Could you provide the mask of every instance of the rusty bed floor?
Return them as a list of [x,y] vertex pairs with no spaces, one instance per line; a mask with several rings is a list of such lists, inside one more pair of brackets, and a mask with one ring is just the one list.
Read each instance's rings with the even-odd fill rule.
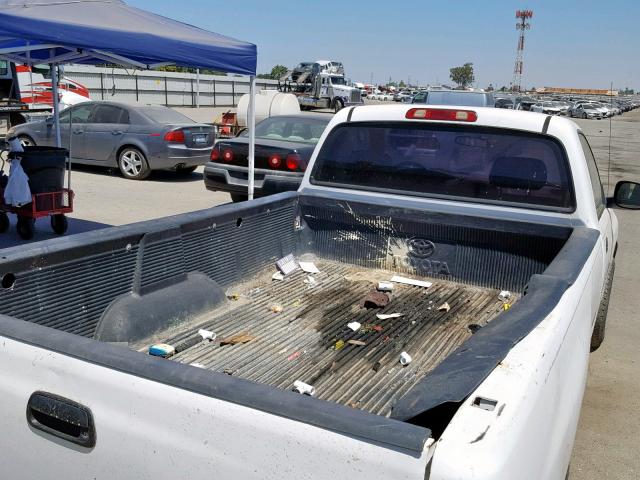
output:
[[[152,343],[162,342],[174,345],[203,327],[218,334],[216,342],[199,344],[173,356],[171,360],[189,364],[197,363],[209,369],[283,389],[292,389],[294,381],[299,380],[314,386],[317,398],[336,402],[388,417],[394,403],[456,348],[503,309],[497,290],[460,284],[434,279],[429,289],[395,283],[391,302],[383,309],[365,309],[360,306],[361,299],[381,280],[389,280],[394,273],[356,267],[335,262],[315,260],[320,273],[313,275],[317,282],[312,288],[304,282],[308,275],[299,270],[282,281],[271,280],[274,267],[265,271],[250,284],[241,285],[226,291],[234,300],[187,325],[183,325],[131,346],[143,352]],[[255,338],[247,343],[221,346],[220,340],[244,333]],[[398,362],[402,351],[410,354],[414,361],[404,367]],[[400,318],[379,320],[376,313],[404,313]],[[355,333],[346,326],[355,320],[363,326]],[[451,307],[448,312],[437,309],[445,302]],[[350,344],[349,340],[364,341],[365,345]]]

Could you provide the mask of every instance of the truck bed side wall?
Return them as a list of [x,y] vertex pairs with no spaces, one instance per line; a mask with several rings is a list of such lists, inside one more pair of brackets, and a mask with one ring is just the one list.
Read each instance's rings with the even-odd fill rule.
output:
[[[0,288],[0,313],[86,337],[93,337],[102,315],[114,300],[138,289],[150,292],[187,273],[202,272],[223,288],[244,280],[289,253],[312,253],[322,257],[368,268],[379,268],[522,292],[531,275],[543,272],[568,238],[570,229],[435,213],[399,208],[387,208],[315,197],[299,197],[294,193],[284,193],[248,204],[224,206],[209,210],[61,239],[45,249],[35,246],[31,249],[16,248],[8,250],[0,262],[0,275],[6,288]],[[303,224],[300,231],[295,226],[298,216]]]
[[[6,288],[0,288],[0,313],[86,337],[92,337],[102,314],[113,300],[132,291],[137,281],[142,289],[150,290],[173,277],[196,271],[204,273],[224,288],[256,272],[295,249],[295,232],[293,225],[298,198],[292,193],[277,201],[259,200],[250,206],[225,206],[205,211],[60,239],[48,248],[27,249],[23,247],[7,250],[0,262],[0,275]],[[145,236],[152,238],[150,242],[142,242]]]

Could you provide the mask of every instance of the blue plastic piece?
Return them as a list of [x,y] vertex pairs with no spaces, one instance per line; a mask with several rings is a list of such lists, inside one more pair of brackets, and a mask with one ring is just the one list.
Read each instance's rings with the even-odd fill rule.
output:
[[149,355],[162,357],[165,358],[170,356],[175,353],[175,348],[168,344],[156,344],[149,347]]

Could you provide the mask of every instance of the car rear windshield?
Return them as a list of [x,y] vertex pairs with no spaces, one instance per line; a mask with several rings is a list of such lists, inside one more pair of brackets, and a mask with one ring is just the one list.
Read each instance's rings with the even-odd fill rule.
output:
[[[316,144],[320,138],[331,117],[324,118],[299,116],[295,117],[279,116],[275,116],[267,118],[256,125],[256,138],[290,142]],[[241,134],[245,137],[248,137],[248,129]]]
[[139,110],[141,113],[153,121],[162,124],[174,124],[195,123],[192,119],[169,108],[157,106],[159,107],[144,107]]
[[430,91],[427,96],[427,104],[436,105],[453,105],[476,106],[492,106],[492,96],[484,93],[479,93],[446,91]]
[[574,200],[569,169],[564,150],[557,141],[547,136],[511,130],[451,125],[419,124],[403,122],[386,124],[360,123],[344,124],[333,129],[322,146],[311,174],[311,183],[330,186],[423,196],[473,200],[477,202],[504,204],[562,211],[573,211]]

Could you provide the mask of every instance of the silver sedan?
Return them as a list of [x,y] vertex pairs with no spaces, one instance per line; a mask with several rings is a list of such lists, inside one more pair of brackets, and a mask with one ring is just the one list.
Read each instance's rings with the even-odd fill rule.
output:
[[[167,107],[130,105],[113,102],[85,102],[66,109],[60,115],[60,125],[62,146],[70,150],[73,162],[82,164],[117,167],[125,178],[139,180],[146,179],[152,170],[166,169],[188,174],[209,160],[216,133],[212,126],[197,123],[185,116]],[[25,145],[54,146],[55,134],[52,117],[43,120],[31,122],[13,127],[7,134],[18,136]]]

